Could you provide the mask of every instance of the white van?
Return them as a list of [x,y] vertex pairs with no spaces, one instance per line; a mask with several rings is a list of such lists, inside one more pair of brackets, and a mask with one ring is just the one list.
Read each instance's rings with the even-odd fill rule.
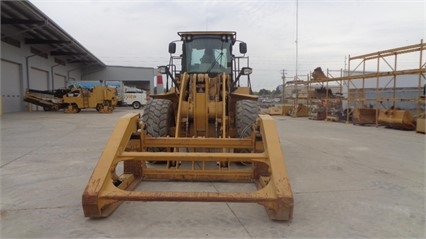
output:
[[146,105],[147,101],[147,95],[146,91],[143,90],[135,87],[130,87],[124,86],[124,92],[122,98],[122,104],[130,106],[131,105],[134,109],[138,109],[142,106]]

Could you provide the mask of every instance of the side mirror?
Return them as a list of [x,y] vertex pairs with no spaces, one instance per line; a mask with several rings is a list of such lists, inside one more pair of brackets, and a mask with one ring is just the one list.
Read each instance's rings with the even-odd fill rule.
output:
[[241,42],[239,45],[239,50],[241,54],[243,54],[247,53],[247,44],[245,42]]
[[252,72],[252,68],[248,67],[242,67],[240,74],[243,75],[250,75]]
[[168,72],[168,67],[166,66],[159,66],[158,69],[158,73],[163,74],[167,74]]
[[168,44],[170,45],[169,46],[168,50],[170,54],[174,54],[176,51],[176,43],[172,42]]

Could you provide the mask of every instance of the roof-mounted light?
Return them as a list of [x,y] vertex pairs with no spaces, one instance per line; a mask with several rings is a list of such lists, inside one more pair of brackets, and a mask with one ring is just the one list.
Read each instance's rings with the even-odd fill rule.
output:
[[181,40],[184,41],[192,41],[193,40],[193,36],[191,35],[183,35],[182,37],[181,35]]
[[229,41],[233,38],[229,35],[222,35],[221,38],[222,41]]

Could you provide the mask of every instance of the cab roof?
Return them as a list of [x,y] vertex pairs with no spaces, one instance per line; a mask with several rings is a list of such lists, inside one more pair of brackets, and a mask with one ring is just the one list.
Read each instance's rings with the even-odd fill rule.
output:
[[235,39],[236,35],[236,32],[234,31],[190,31],[186,32],[178,32],[178,36],[197,35],[232,35]]

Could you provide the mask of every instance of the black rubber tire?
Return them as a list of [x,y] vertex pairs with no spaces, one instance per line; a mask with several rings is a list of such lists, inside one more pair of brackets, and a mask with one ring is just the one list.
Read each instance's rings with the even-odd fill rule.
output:
[[143,112],[142,119],[146,126],[146,133],[151,136],[156,137],[162,137],[167,136],[170,126],[172,118],[172,104],[170,100],[160,99],[152,99],[146,106]]
[[135,109],[139,109],[141,107],[141,103],[137,101],[136,101],[132,103],[132,107]]
[[[253,125],[258,117],[258,102],[251,100],[241,100],[236,102],[236,110],[235,119],[236,133],[238,138],[243,138],[252,135],[253,131]],[[238,153],[248,153],[251,151],[247,149],[236,149],[235,152]],[[239,162],[241,165],[248,166],[250,165],[250,162]]]
[[250,136],[253,132],[253,125],[258,117],[258,102],[253,100],[241,100],[236,102],[236,110],[235,119],[236,133],[238,138],[242,138]]
[[76,103],[72,103],[73,108],[76,109],[76,113],[80,113],[81,111],[81,110]]
[[[168,135],[169,129],[172,122],[172,103],[170,100],[160,99],[153,99],[147,103],[142,115],[142,120],[146,126],[145,130],[148,135],[155,137],[164,137]],[[152,152],[166,152],[168,148],[147,148],[147,151]],[[167,161],[149,161],[147,162],[155,164],[158,163],[167,163]]]

